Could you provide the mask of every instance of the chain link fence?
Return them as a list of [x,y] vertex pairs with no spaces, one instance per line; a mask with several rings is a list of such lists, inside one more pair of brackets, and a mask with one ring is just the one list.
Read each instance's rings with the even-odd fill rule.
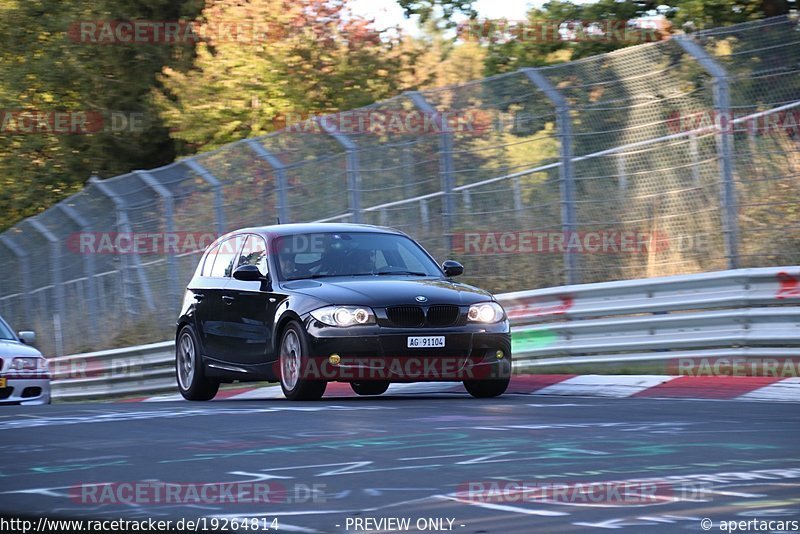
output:
[[[454,87],[410,93],[335,117],[311,117],[262,138],[245,140],[160,168],[101,180],[93,178],[84,190],[0,235],[0,313],[17,329],[36,329],[40,346],[49,356],[170,338],[184,289],[202,249],[213,237],[236,228],[285,222],[336,221],[389,225],[409,233],[439,259],[455,258],[466,266],[465,280],[496,292],[742,267],[799,264],[800,256],[800,28],[793,18],[777,17],[674,38],[554,66],[518,71]],[[139,236],[149,245],[136,249]]]

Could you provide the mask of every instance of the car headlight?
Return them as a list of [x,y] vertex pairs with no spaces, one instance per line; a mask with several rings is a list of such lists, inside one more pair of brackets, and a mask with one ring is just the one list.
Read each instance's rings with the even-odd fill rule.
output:
[[9,369],[10,371],[21,372],[48,372],[48,363],[46,359],[34,357],[15,357],[11,362]]
[[312,317],[318,321],[330,326],[337,326],[342,327],[375,324],[375,318],[373,310],[369,307],[357,306],[327,306],[311,312]]
[[503,308],[496,302],[485,302],[470,306],[468,313],[468,319],[470,322],[491,323],[496,323],[501,321],[504,319],[505,315]]

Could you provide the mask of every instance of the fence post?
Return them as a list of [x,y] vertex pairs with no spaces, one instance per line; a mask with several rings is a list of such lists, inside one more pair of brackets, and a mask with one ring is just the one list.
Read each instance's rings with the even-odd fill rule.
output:
[[[92,176],[88,182],[95,187],[114,204],[116,210],[117,220],[117,226],[119,230],[132,236],[132,231],[127,211],[127,205],[124,199],[118,195],[105,183],[96,176]],[[139,258],[137,254],[131,254],[132,269],[135,271],[140,283],[143,297],[149,310],[154,310],[155,306],[152,294],[150,290],[149,283],[144,272]],[[125,297],[133,297],[133,295],[123,295],[129,310],[133,313],[137,313],[131,306],[130,298]],[[123,265],[123,277],[127,266],[127,254],[121,254],[121,258]],[[126,284],[123,279],[123,286]]]
[[[51,281],[54,289],[55,310],[57,315],[57,320],[53,320],[57,324],[63,324],[66,315],[65,296],[64,287],[62,277],[62,259],[59,238],[54,234],[40,221],[35,217],[31,217],[26,220],[33,229],[44,237],[49,242],[51,259],[50,264]],[[64,349],[62,331],[55,331],[55,338],[56,356],[64,356]]]
[[222,183],[209,171],[198,162],[192,158],[181,161],[195,172],[207,183],[211,186],[214,192],[214,202],[215,212],[216,230],[219,237],[225,233],[225,221],[223,201]]
[[322,130],[332,137],[346,150],[346,169],[348,178],[349,208],[354,223],[362,223],[361,195],[361,185],[360,164],[358,150],[358,145],[347,136],[326,124],[325,117],[317,117],[315,120]]
[[[173,236],[175,231],[174,224],[174,199],[172,193],[150,173],[145,171],[134,171],[135,174],[149,187],[161,197],[164,211],[165,225],[165,231],[168,236]],[[172,253],[165,248],[165,253],[167,257],[168,283],[169,292],[168,299],[170,303],[179,302],[180,294],[178,287],[178,277],[176,261],[177,250]],[[166,245],[166,238],[164,242]]]
[[429,115],[434,119],[434,123],[440,128],[439,141],[439,159],[441,186],[443,192],[442,215],[442,221],[445,247],[448,252],[452,250],[452,233],[453,219],[455,214],[453,194],[454,183],[453,144],[453,137],[444,118],[424,97],[420,92],[413,91],[406,93],[414,105],[424,113]]
[[616,155],[616,157],[618,180],[618,191],[621,193],[626,193],[628,188],[627,170],[626,165],[625,156],[624,152]]
[[700,176],[699,162],[700,158],[697,136],[693,134],[689,136],[689,149],[691,162],[693,186],[700,186],[701,181]]
[[721,192],[723,232],[729,269],[735,269],[739,267],[737,202],[733,172],[733,153],[732,120],[730,98],[730,88],[727,72],[722,65],[715,61],[705,49],[688,36],[677,36],[676,40],[683,50],[693,57],[713,79],[713,97],[715,112],[719,118],[720,130],[717,134],[717,145],[721,178]]
[[[96,273],[95,261],[93,253],[85,253],[78,251],[81,254],[84,272],[87,282],[87,303],[89,318],[89,323],[91,331],[90,336],[95,341],[98,332],[97,313],[97,292],[95,275]],[[77,210],[65,202],[60,202],[55,207],[61,211],[80,228],[82,232],[87,232],[91,227],[89,223],[83,215]]]
[[275,172],[277,191],[277,204],[276,209],[281,223],[291,223],[288,209],[287,196],[287,186],[286,165],[282,162],[255,139],[250,139],[245,142],[249,148],[257,154],[257,156],[264,160],[272,167]]
[[403,144],[401,159],[401,163],[403,171],[403,194],[405,198],[412,197],[414,176],[414,156],[412,152],[412,148],[415,143],[411,141]]
[[[560,164],[559,168],[561,201],[562,230],[566,233],[568,239],[577,229],[577,223],[575,209],[575,181],[573,161],[572,128],[569,105],[564,97],[537,69],[526,68],[522,70],[531,82],[553,103],[556,113],[556,124],[560,141]],[[571,246],[566,248],[564,254],[565,273],[567,286],[581,283],[578,268],[578,258]]]
[[4,234],[0,234],[0,242],[16,256],[18,268],[19,285],[23,300],[23,312],[25,323],[24,327],[29,328],[33,328],[32,321],[31,290],[29,273],[30,269],[29,254],[24,248],[20,246],[12,239]]

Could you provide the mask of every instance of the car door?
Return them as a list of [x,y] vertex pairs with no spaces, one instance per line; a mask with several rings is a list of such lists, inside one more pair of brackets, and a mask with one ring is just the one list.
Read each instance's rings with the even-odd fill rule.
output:
[[229,334],[225,316],[227,307],[224,292],[231,279],[231,274],[242,240],[242,236],[233,236],[223,241],[219,245],[207,276],[200,277],[202,281],[195,292],[194,298],[199,301],[196,307],[197,319],[205,355],[210,358],[225,361],[229,359],[228,338]]
[[220,248],[220,244],[216,244],[207,252],[200,267],[199,275],[194,278],[187,288],[193,300],[193,312],[197,334],[204,354],[208,354],[209,339],[222,331],[215,331],[213,320],[216,305],[221,303],[221,293],[215,296],[215,291],[221,281],[211,277],[213,265]]
[[[226,321],[229,329],[228,336],[231,357],[230,361],[245,365],[262,364],[266,362],[266,355],[273,342],[271,328],[278,303],[278,295],[272,292],[268,282],[244,281],[232,279],[224,290]],[[266,241],[260,236],[251,234],[247,238],[238,257],[236,268],[245,265],[255,265],[264,277],[269,277]]]

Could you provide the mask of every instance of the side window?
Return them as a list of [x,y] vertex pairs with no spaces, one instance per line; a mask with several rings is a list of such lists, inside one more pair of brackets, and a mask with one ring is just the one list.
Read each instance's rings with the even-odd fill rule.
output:
[[210,276],[219,278],[231,276],[233,269],[234,260],[238,251],[242,238],[241,236],[235,236],[224,241],[220,244],[218,253],[217,253]]
[[259,268],[262,275],[268,274],[267,257],[267,249],[266,244],[261,237],[249,234],[236,263],[237,268],[244,265],[253,265]]
[[206,277],[211,276],[212,267],[213,267],[215,259],[219,250],[219,244],[212,248],[205,257],[201,275]]

